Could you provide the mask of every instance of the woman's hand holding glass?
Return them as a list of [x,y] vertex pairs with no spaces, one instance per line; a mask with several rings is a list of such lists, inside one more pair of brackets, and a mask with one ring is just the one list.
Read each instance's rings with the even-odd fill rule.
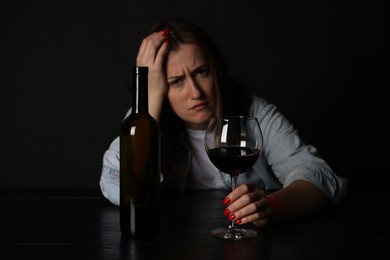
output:
[[225,211],[225,216],[235,222],[236,225],[252,223],[259,227],[265,226],[269,221],[269,217],[271,212],[267,198],[265,192],[261,189],[253,184],[242,184],[235,189],[229,194],[225,198],[224,202],[227,207]]

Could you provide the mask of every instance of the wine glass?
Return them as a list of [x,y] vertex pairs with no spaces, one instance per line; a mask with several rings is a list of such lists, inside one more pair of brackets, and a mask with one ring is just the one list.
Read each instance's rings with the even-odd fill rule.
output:
[[[217,116],[210,119],[205,136],[205,149],[212,163],[222,172],[230,175],[233,191],[237,186],[237,179],[239,175],[248,171],[256,162],[262,150],[263,142],[262,133],[258,121],[255,117],[237,116]],[[256,230],[242,228],[234,225],[234,221],[232,221],[230,226],[226,228],[218,228],[212,231],[212,235],[219,238],[239,240],[254,237],[258,234]]]

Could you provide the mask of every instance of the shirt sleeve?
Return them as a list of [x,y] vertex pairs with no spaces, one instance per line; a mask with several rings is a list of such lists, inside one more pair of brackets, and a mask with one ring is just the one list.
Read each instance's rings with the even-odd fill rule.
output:
[[[110,145],[109,149],[105,151],[103,158],[102,171],[99,184],[102,193],[104,197],[108,199],[112,204],[119,206],[120,204],[120,170],[120,140],[119,136],[114,139]],[[160,181],[163,182],[163,176],[160,172]]]
[[297,180],[301,180],[308,181],[322,190],[332,201],[335,204],[342,200],[347,192],[348,185],[348,180],[336,175],[328,164],[322,158],[315,147],[311,145],[305,144],[295,128],[277,109],[277,107],[260,98],[256,98],[256,101],[252,107],[252,113],[258,116],[259,121],[263,134],[264,143],[263,146],[263,151],[268,163],[279,182],[285,187]]
[[109,148],[104,154],[103,159],[102,171],[100,179],[100,185],[101,191],[104,197],[105,197],[112,203],[119,206],[119,178],[120,180],[119,171],[119,162],[120,164],[119,155],[119,137],[114,139]]

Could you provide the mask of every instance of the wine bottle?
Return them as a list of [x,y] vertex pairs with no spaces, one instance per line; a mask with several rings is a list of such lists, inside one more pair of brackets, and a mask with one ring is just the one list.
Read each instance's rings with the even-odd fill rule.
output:
[[123,236],[145,236],[157,234],[159,230],[160,218],[160,203],[161,199],[160,188],[160,132],[158,124],[148,111],[148,67],[134,66],[133,71],[132,108],[130,115],[122,122],[120,134],[120,229]]

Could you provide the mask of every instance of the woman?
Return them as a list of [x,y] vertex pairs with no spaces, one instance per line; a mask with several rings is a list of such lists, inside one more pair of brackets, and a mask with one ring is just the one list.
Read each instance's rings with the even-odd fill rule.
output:
[[[318,154],[314,147],[304,143],[288,120],[271,104],[231,80],[228,76],[224,61],[212,40],[202,29],[191,23],[183,21],[170,21],[161,23],[154,28],[152,33],[143,40],[139,49],[136,61],[137,65],[149,67],[149,112],[160,124],[162,139],[162,159],[163,189],[182,192],[186,189],[227,189],[231,188],[229,176],[218,171],[208,159],[203,143],[204,132],[211,117],[217,115],[247,115],[257,117],[263,132],[264,142],[263,153],[250,172],[240,176],[238,187],[226,196],[224,201],[226,208],[224,215],[238,225],[252,222],[257,226],[262,227],[272,222],[278,222],[317,212],[341,201],[347,190],[347,181],[334,173],[329,166]],[[113,203],[119,206],[119,136],[112,143],[103,158],[103,167],[100,184],[103,195]]]

